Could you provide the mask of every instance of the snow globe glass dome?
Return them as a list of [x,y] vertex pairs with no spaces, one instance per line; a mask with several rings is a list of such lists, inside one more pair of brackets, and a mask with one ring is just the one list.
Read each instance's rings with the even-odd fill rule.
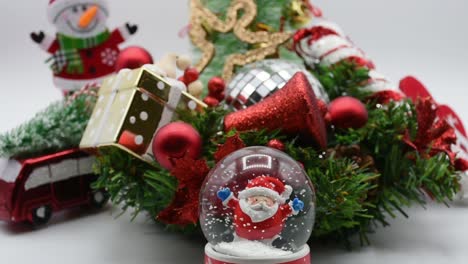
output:
[[202,187],[200,202],[200,223],[208,243],[205,248],[205,263],[310,263],[309,248],[306,243],[310,237],[313,227],[315,215],[315,195],[313,187],[301,165],[286,154],[275,149],[264,147],[249,147],[237,151],[229,155],[220,162],[216,166],[209,174]]

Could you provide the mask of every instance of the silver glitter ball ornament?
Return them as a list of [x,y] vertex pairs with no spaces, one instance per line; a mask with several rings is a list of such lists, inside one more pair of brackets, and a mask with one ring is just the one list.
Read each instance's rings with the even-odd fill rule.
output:
[[246,108],[263,100],[280,89],[298,72],[303,72],[309,81],[317,98],[327,102],[329,101],[328,97],[320,82],[309,72],[301,65],[281,59],[268,59],[244,66],[234,77],[227,86],[226,97],[226,103],[228,106],[238,110]]

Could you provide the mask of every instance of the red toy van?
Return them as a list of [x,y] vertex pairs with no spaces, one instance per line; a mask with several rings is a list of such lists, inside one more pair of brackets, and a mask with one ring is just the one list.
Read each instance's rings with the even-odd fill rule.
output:
[[41,157],[24,160],[0,159],[0,220],[12,222],[19,222],[28,221],[35,225],[42,225],[48,222],[54,212],[69,208],[87,204],[100,208],[106,204],[108,199],[107,193],[102,190],[93,190],[90,185],[98,177],[93,173],[92,168],[95,158],[80,150],[73,149]]

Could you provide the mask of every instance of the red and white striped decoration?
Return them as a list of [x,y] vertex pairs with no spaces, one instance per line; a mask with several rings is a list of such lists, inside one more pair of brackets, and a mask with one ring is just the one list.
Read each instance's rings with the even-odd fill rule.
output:
[[319,18],[308,28],[297,31],[294,37],[294,48],[297,53],[305,62],[308,66],[313,67],[317,64],[326,66],[330,66],[343,61],[350,61],[355,63],[370,70],[369,74],[371,78],[366,88],[371,91],[378,92],[390,90],[396,90],[396,86],[392,85],[385,77],[376,71],[373,62],[367,57],[365,53],[352,42],[338,25],[330,21]]
[[90,82],[82,87],[80,90],[75,92],[67,98],[67,100],[66,104],[69,105],[79,97],[83,95],[92,96],[97,98],[98,97],[97,93],[99,89],[101,86],[101,84],[97,82]]

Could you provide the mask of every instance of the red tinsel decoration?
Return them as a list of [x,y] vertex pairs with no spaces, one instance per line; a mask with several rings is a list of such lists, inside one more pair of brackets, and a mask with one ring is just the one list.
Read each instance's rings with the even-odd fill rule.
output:
[[186,157],[176,161],[175,167],[172,169],[171,174],[176,177],[179,183],[178,188],[173,201],[166,209],[159,213],[157,219],[164,223],[184,226],[198,223],[199,214],[198,216],[199,208],[199,196],[202,184],[206,176],[210,170],[205,160],[196,160]]
[[416,108],[418,128],[416,136],[414,140],[411,139],[408,130],[404,136],[403,141],[408,145],[420,153],[424,157],[431,157],[439,153],[444,152],[448,155],[454,165],[456,154],[451,150],[451,146],[456,143],[456,137],[454,129],[443,119],[437,119],[437,106],[431,98],[426,98],[424,99],[419,99],[416,104]]
[[246,147],[245,143],[243,141],[240,137],[239,134],[235,134],[234,136],[230,137],[227,138],[226,142],[222,145],[219,146],[218,149],[214,155],[214,157],[217,163],[223,159],[230,154],[236,151]]

